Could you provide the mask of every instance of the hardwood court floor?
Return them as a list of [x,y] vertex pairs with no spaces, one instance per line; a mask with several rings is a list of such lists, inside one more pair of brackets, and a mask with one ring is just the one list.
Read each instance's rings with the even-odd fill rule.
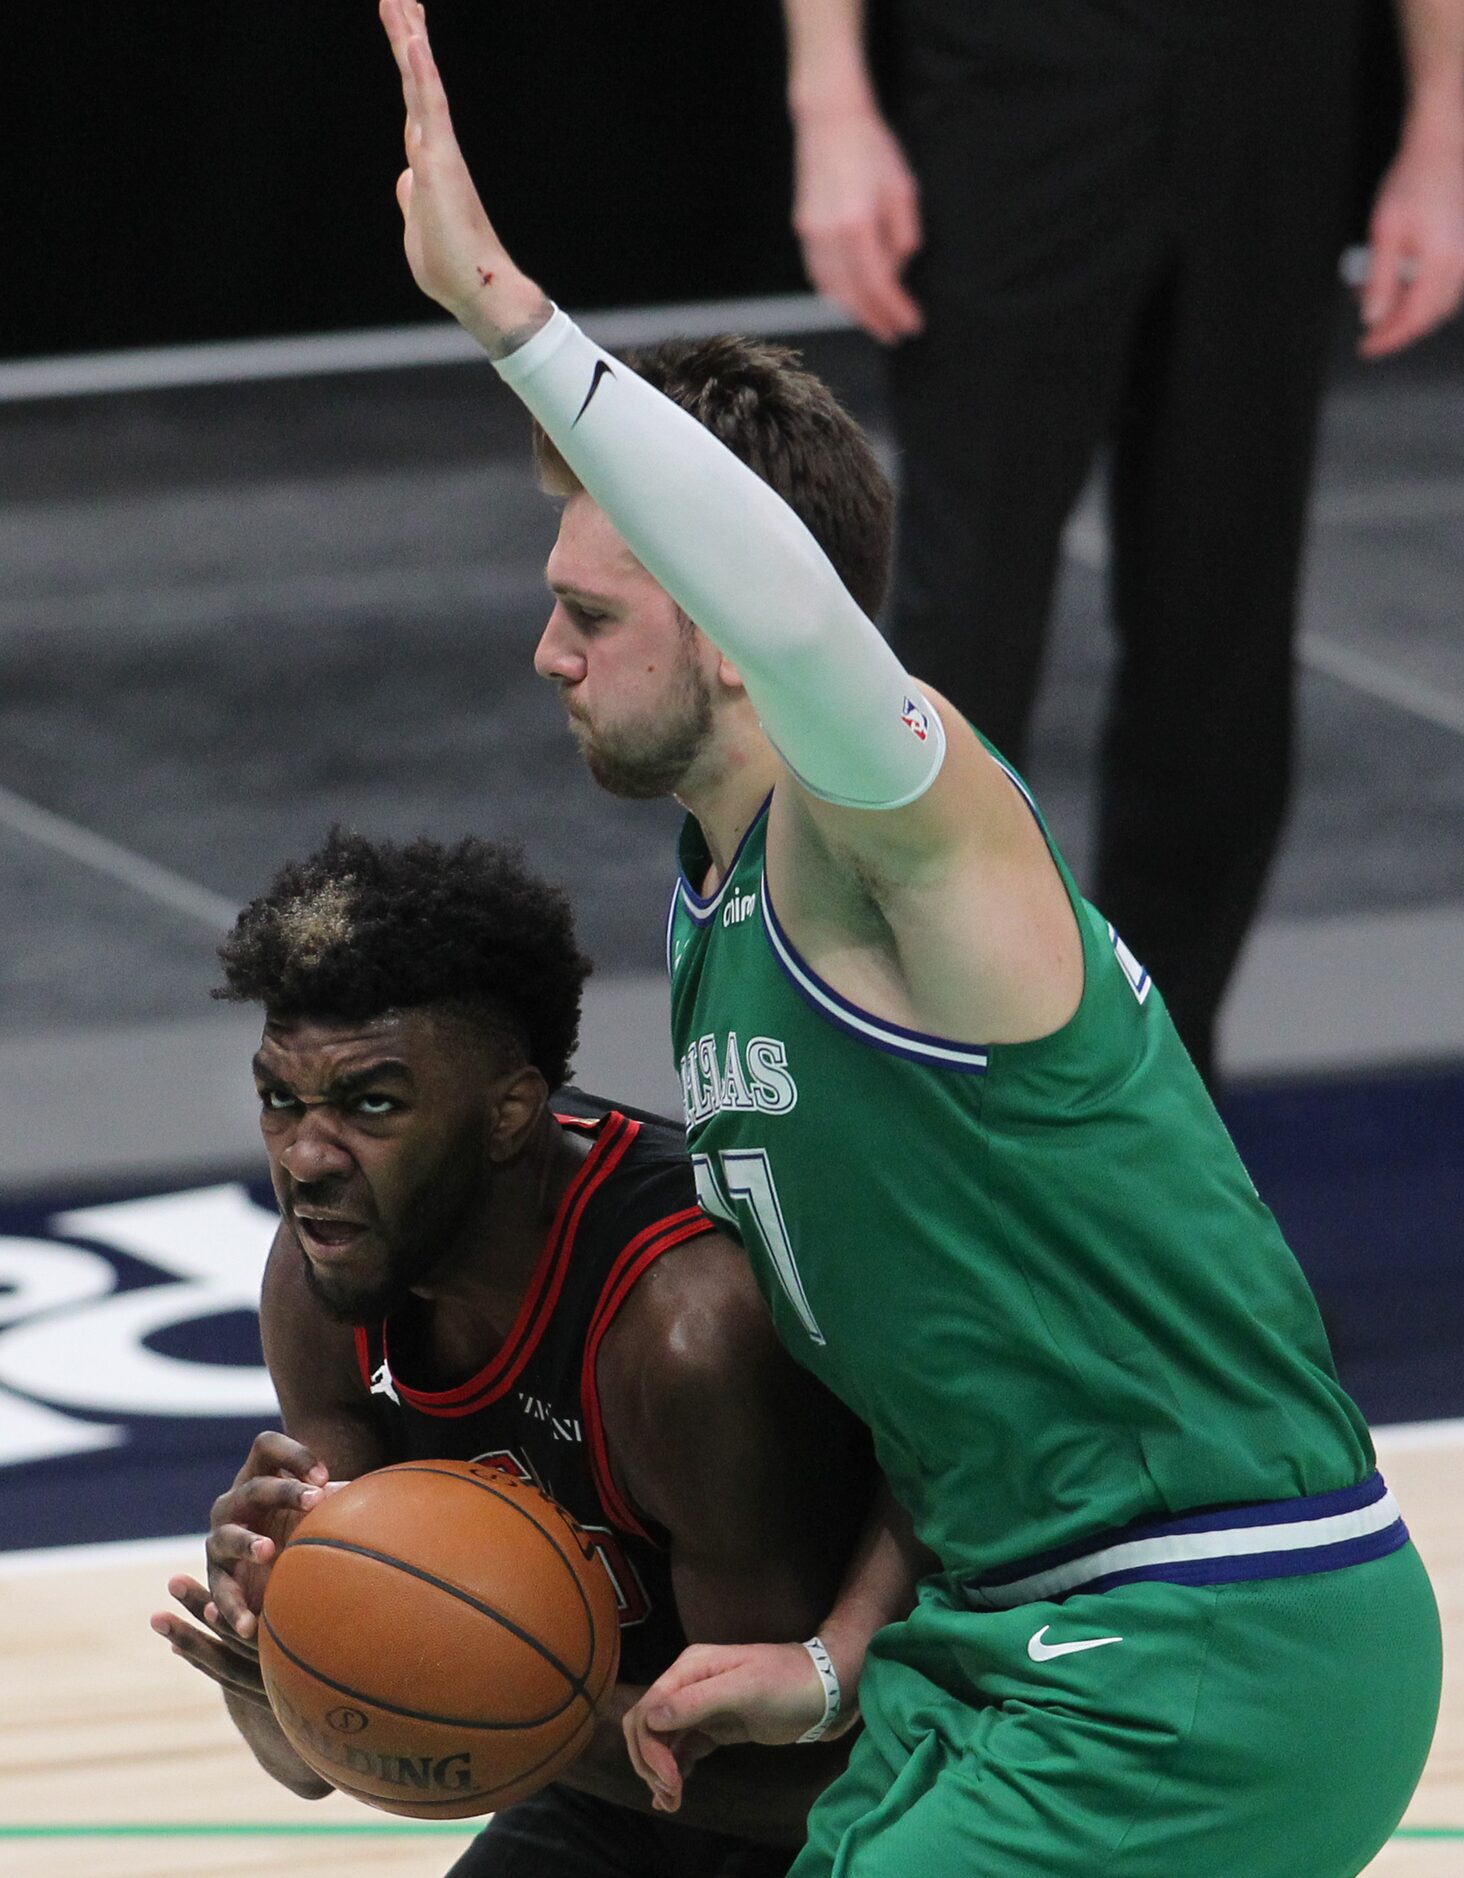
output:
[[[8,1693],[0,1709],[0,1867],[12,1878],[165,1878],[231,1878],[235,1874],[364,1874],[366,1878],[439,1878],[473,1829],[409,1828],[339,1797],[315,1805],[296,1800],[259,1772],[231,1729],[213,1687],[173,1656],[148,1627],[149,1613],[165,1604],[168,1572],[198,1569],[197,1545],[182,1541],[138,1555],[118,1549],[109,1562],[84,1552],[76,1563],[27,1565],[23,1555],[11,1555],[0,1583],[0,1677]],[[1379,1440],[1381,1462],[1435,1578],[1449,1641],[1443,1715],[1429,1768],[1403,1828],[1370,1869],[1370,1878],[1450,1878],[1464,1868],[1464,1428],[1454,1422],[1398,1431]]]

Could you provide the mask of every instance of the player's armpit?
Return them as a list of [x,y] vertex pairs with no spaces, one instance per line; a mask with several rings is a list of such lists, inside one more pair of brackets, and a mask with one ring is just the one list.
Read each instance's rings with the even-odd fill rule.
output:
[[1082,939],[1072,902],[1028,796],[948,704],[935,700],[947,723],[948,745],[944,768],[924,798],[906,808],[879,815],[834,808],[780,786],[769,809],[765,875],[782,932],[803,963],[869,1015],[951,1042],[975,1045],[1022,1042],[1050,1034],[1072,1018],[1084,983]]

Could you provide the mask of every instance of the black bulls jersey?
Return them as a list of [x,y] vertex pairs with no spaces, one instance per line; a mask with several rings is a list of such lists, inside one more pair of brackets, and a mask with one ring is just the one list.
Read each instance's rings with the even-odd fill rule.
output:
[[648,1683],[666,1668],[686,1643],[674,1607],[665,1537],[624,1500],[611,1473],[596,1384],[596,1360],[602,1339],[638,1279],[666,1250],[713,1229],[698,1203],[680,1127],[651,1116],[627,1114],[579,1091],[565,1090],[553,1103],[560,1125],[590,1136],[592,1148],[564,1194],[514,1324],[498,1353],[471,1377],[450,1388],[424,1373],[409,1311],[355,1333],[363,1384],[385,1400],[398,1433],[399,1458],[478,1459],[535,1482],[569,1510],[600,1546],[617,1590],[622,1624],[621,1680]]

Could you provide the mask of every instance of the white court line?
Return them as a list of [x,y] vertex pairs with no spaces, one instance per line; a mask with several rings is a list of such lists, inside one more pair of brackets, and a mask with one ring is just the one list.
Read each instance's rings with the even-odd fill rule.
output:
[[[24,360],[0,366],[0,403],[121,393],[155,389],[433,366],[485,360],[483,350],[455,321],[433,321],[405,326],[310,336],[191,345]],[[608,348],[650,344],[671,336],[708,337],[733,330],[750,336],[791,335],[849,329],[854,322],[841,308],[810,293],[606,310],[575,316],[594,341]]]
[[[206,1535],[200,1534],[173,1538],[107,1542],[0,1553],[0,1578],[82,1569],[124,1567],[134,1564],[171,1564],[190,1548],[202,1550]],[[1454,1446],[1464,1442],[1464,1417],[1434,1421],[1374,1426],[1371,1432],[1381,1453]]]
[[88,829],[55,814],[0,786],[0,823],[5,826],[168,907],[200,921],[217,935],[232,927],[239,910],[234,903]]
[[193,1575],[201,1577],[202,1557],[206,1534],[197,1534],[173,1538],[107,1542],[0,1553],[0,1579],[31,1574],[50,1574],[58,1571],[150,1565],[170,1566],[194,1549],[198,1551],[198,1566]]
[[1464,699],[1392,669],[1368,655],[1340,645],[1313,632],[1302,633],[1297,644],[1303,665],[1464,737]]
[[[1303,632],[1297,640],[1297,655],[1301,665],[1455,734],[1464,737],[1464,698],[1395,670],[1367,654],[1350,649],[1316,632]],[[1074,513],[1063,533],[1063,554],[1090,571],[1104,572],[1110,559],[1107,533],[1098,517],[1086,508]],[[1353,492],[1354,519],[1365,519],[1360,492]],[[1457,494],[1458,484],[1448,485]]]
[[1464,476],[1403,478],[1377,481],[1357,487],[1343,487],[1321,492],[1313,504],[1313,518],[1326,525],[1358,525],[1444,519],[1464,514]]
[[1441,1420],[1381,1425],[1371,1431],[1379,1448],[1383,1453],[1402,1452],[1451,1447],[1464,1444],[1464,1418],[1446,1418]]

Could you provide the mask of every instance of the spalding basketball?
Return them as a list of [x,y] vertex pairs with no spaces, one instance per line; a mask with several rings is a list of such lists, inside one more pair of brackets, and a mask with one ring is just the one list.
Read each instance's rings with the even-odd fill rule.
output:
[[571,1516],[543,1493],[484,1464],[431,1460],[402,1463],[363,1476],[322,1501],[301,1520],[268,1577],[259,1635],[261,1670],[273,1711],[297,1754],[341,1791],[393,1814],[444,1819],[480,1814],[522,1799],[566,1770],[592,1738],[598,1704],[615,1681],[620,1650],[616,1598],[606,1565]]

